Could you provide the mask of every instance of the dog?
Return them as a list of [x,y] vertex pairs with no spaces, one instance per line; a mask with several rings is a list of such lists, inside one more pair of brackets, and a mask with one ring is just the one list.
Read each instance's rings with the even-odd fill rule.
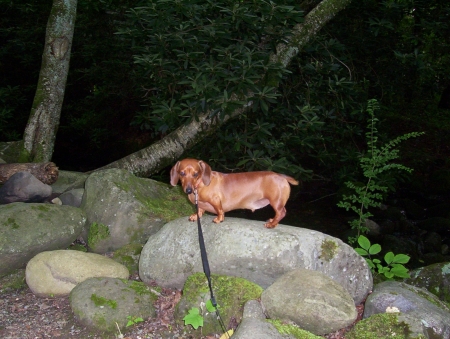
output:
[[[264,225],[268,228],[274,228],[286,215],[285,205],[290,195],[290,184],[299,185],[298,181],[289,176],[269,171],[263,171],[236,173],[223,173],[212,171],[210,166],[202,160],[188,158],[177,162],[172,168],[170,174],[170,182],[172,186],[176,186],[180,180],[184,192],[188,194],[189,200],[195,205],[195,190],[198,195],[198,214],[200,218],[205,211],[218,215],[213,221],[217,223],[223,222],[225,212],[237,209],[249,209],[254,211],[270,204],[275,211],[275,216]],[[190,222],[197,220],[196,212],[189,217]]]

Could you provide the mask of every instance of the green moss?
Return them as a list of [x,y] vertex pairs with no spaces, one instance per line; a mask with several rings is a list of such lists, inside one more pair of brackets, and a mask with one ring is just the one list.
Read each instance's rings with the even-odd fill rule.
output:
[[9,291],[14,290],[18,290],[22,289],[26,287],[25,274],[25,269],[18,269],[1,278],[0,279],[0,293]]
[[317,336],[307,331],[300,328],[296,325],[292,324],[285,324],[280,321],[281,320],[272,319],[266,320],[273,325],[278,331],[280,334],[285,335],[291,335],[295,337],[297,339],[320,339],[324,337]]
[[74,250],[83,252],[87,252],[87,248],[84,246],[80,244],[73,244],[75,245],[71,245],[68,249],[70,250]]
[[112,309],[116,309],[117,307],[117,301],[109,299],[96,295],[97,294],[92,294],[90,298],[94,303],[96,307],[104,306],[108,306],[112,308]]
[[143,180],[133,175],[130,175],[127,181],[119,182],[115,182],[115,185],[122,190],[126,192],[133,192],[137,200],[142,203],[142,207],[139,211],[140,217],[143,220],[138,219],[139,223],[149,218],[149,211],[153,215],[167,222],[178,218],[182,216],[193,214],[193,206],[182,191],[181,187],[179,186],[171,188],[167,184],[155,181],[152,184],[154,188],[152,196],[148,196],[148,189],[142,185],[144,185]]
[[18,229],[20,227],[19,224],[17,224],[16,220],[13,218],[9,217],[6,221],[6,225],[9,226],[14,229]]
[[[353,329],[346,334],[346,339],[383,339],[387,338],[392,339],[412,339],[410,330],[408,325],[403,322],[398,322],[398,314],[388,313],[379,313],[372,316],[357,323]],[[426,338],[422,335],[419,335],[413,339],[424,339]]]
[[[219,275],[212,274],[212,285],[215,297],[219,307],[221,317],[226,324],[232,319],[241,322],[244,304],[248,301],[260,298],[263,289],[259,286],[242,278]],[[193,307],[199,308],[204,319],[204,323],[203,327],[196,330],[186,327],[187,330],[197,335],[207,335],[221,331],[220,325],[217,321],[216,314],[207,311],[205,304],[210,298],[210,292],[206,278],[203,273],[195,273],[186,280],[183,290],[183,296],[176,308],[175,317],[180,325],[183,326],[182,318],[187,315],[189,310]]]
[[[149,287],[142,282],[135,281],[131,281],[124,279],[120,279],[128,286],[126,287],[132,290],[137,294],[140,295],[146,295],[150,296],[153,302],[157,301],[158,297],[156,293],[152,291],[151,291]],[[157,293],[161,293],[163,288],[159,287],[155,287],[154,289]]]
[[88,240],[88,246],[92,248],[95,248],[96,244],[102,240],[107,239],[110,235],[110,231],[108,227],[106,225],[99,223],[93,222],[89,229]]
[[331,240],[325,240],[322,242],[321,249],[321,253],[320,258],[324,260],[329,261],[333,259],[337,253],[338,248],[338,244],[335,241]]

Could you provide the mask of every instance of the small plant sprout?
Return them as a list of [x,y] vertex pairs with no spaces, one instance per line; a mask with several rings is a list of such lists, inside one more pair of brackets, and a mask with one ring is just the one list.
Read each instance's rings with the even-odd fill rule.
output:
[[139,317],[131,316],[127,316],[128,323],[127,321],[126,327],[129,327],[136,324],[140,322],[142,322],[144,321],[143,318]]
[[193,307],[188,311],[188,315],[187,315],[183,318],[185,325],[191,325],[195,330],[199,327],[203,326],[203,317],[200,313],[199,308]]
[[376,258],[372,259],[372,256],[379,254],[381,250],[381,246],[378,244],[371,244],[368,238],[362,235],[358,239],[358,244],[362,247],[355,248],[356,252],[365,258],[372,272],[378,274],[383,275],[390,280],[394,278],[409,278],[408,270],[403,264],[409,263],[410,257],[404,254],[398,254],[396,255],[392,252],[385,253],[384,260],[387,266],[383,266],[382,261]]
[[[200,313],[200,309],[195,307],[193,307],[188,311],[188,315],[187,315],[183,318],[185,326],[186,325],[190,325],[195,329],[199,328],[197,327],[202,327],[203,325],[204,318],[203,317]],[[201,308],[206,307],[207,312],[212,313],[216,311],[216,307],[214,307],[211,300],[210,299],[205,303],[201,302]],[[219,307],[219,305],[216,306]]]

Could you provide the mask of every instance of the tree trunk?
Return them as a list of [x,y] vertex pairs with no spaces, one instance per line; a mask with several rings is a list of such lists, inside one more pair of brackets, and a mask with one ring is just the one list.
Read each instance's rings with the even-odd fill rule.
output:
[[0,164],[0,184],[4,183],[13,175],[18,172],[29,172],[39,180],[45,184],[52,185],[58,178],[59,171],[55,164],[51,162],[47,163],[20,163],[4,164]]
[[[180,127],[159,141],[153,144],[148,147],[96,170],[111,168],[119,168],[126,169],[134,174],[138,176],[147,177],[161,169],[173,163],[173,161],[181,156],[188,149],[218,129],[223,124],[231,118],[237,117],[252,106],[252,102],[247,99],[252,95],[249,93],[248,97],[240,100],[245,100],[248,102],[241,108],[237,109],[229,116],[224,119],[211,119],[209,111],[199,116],[197,121],[194,119],[189,123]],[[272,56],[271,60],[274,62],[280,62],[285,68],[299,52],[315,35],[318,31],[352,0],[323,0],[310,12],[306,15],[303,23],[299,24],[294,27],[293,34],[287,42],[277,46],[277,53]],[[261,73],[261,78],[265,75]]]
[[70,55],[76,15],[76,10],[77,0],[53,0],[53,4],[47,25],[44,50],[42,58],[42,63],[39,78],[30,116],[24,134],[24,147],[21,153],[20,161],[45,162],[50,160],[52,156],[56,134],[59,124],[61,110],[69,67]]

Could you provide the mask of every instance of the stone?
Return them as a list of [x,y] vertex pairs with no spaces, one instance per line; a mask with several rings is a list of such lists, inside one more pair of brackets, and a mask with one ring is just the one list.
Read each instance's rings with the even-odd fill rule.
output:
[[321,335],[328,334],[351,325],[356,319],[357,313],[353,299],[350,295],[341,285],[322,273],[316,271],[301,269],[295,269],[285,274],[279,278],[269,287],[264,291],[261,297],[261,302],[269,318],[274,319],[279,319],[283,322],[288,323],[293,323],[310,332],[317,335]]
[[[219,308],[220,316],[225,326],[232,320],[238,323],[242,320],[242,312],[244,305],[247,301],[260,298],[263,289],[259,286],[242,278],[227,276],[213,274],[211,277],[215,298]],[[198,308],[203,318],[203,326],[195,331],[191,326],[186,329],[196,337],[211,335],[222,331],[221,325],[217,318],[216,312],[209,312],[205,305],[211,298],[207,280],[204,273],[195,273],[188,278],[184,286],[181,299],[177,305],[174,314],[174,318],[181,327],[184,323],[183,318],[187,315],[192,308]]]
[[26,267],[26,281],[29,287],[34,294],[41,297],[47,297],[51,296],[56,297],[68,295],[75,286],[80,283],[89,278],[96,277],[107,277],[127,279],[129,275],[129,271],[126,267],[107,257],[97,254],[71,250],[57,250],[41,252],[30,260]]
[[[203,216],[202,220],[204,237],[210,266],[215,274],[241,277],[266,288],[282,275],[296,268],[303,268],[321,272],[340,284],[349,292],[356,304],[361,303],[372,288],[372,275],[366,261],[349,246],[340,240],[320,232],[292,226],[280,225],[273,229],[266,229],[261,221],[227,218],[220,224],[212,223],[213,216]],[[181,289],[188,276],[195,272],[203,272],[200,256],[196,223],[189,222],[187,216],[167,223],[158,233],[151,236],[142,250],[139,265],[139,273],[142,280],[148,283],[153,280],[164,287]]]
[[3,186],[0,187],[0,204],[7,204],[15,202],[42,202],[52,194],[52,187],[43,183],[30,173],[28,172],[17,172],[8,179]]
[[367,318],[375,314],[384,313],[388,310],[397,310],[408,317],[402,317],[403,321],[408,323],[411,328],[417,328],[417,324],[421,324],[422,335],[426,335],[427,338],[446,339],[450,338],[450,309],[434,295],[426,290],[405,283],[393,281],[386,281],[376,285],[372,294],[370,294],[365,303],[364,318]]
[[130,243],[145,243],[149,236],[159,231],[164,224],[170,220],[192,212],[192,207],[188,205],[186,195],[182,193],[179,187],[175,187],[149,179],[138,178],[127,171],[118,169],[111,169],[95,172],[90,175],[86,182],[81,208],[86,212],[89,231],[88,235],[83,234],[83,238],[87,239],[90,251],[101,254],[118,249]]
[[0,276],[5,275],[16,269],[24,267],[25,264],[38,253],[45,251],[67,248],[71,243],[75,241],[82,231],[85,225],[86,217],[84,213],[81,209],[69,206],[61,206],[50,204],[26,203],[13,203],[6,205],[0,205]]
[[[100,277],[102,278],[90,278],[77,285],[71,292],[69,298],[71,307],[77,321],[83,325],[97,332],[113,334],[117,334],[117,325],[123,332],[129,320],[133,321],[140,318],[146,320],[156,316],[156,311],[153,305],[157,298],[157,294],[141,282],[112,278]],[[101,336],[105,338],[114,336]]]

